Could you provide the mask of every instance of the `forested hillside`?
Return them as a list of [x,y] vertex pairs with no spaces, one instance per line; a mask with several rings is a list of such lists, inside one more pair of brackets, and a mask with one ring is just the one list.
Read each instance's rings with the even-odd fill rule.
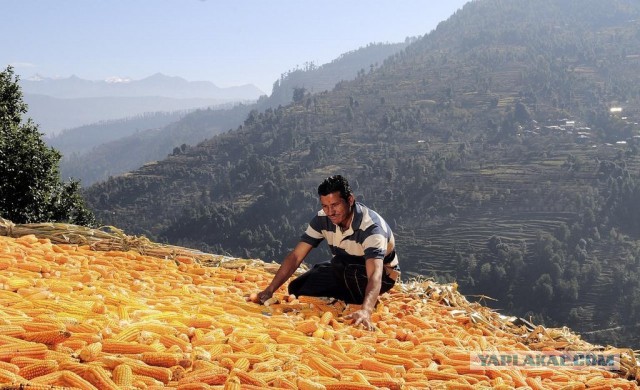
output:
[[[551,325],[569,325],[595,342],[639,345],[637,325],[640,321],[640,163],[638,153],[640,130],[640,3],[634,0],[538,0],[478,0],[471,2],[432,32],[375,68],[360,72],[356,80],[340,82],[332,91],[303,95],[287,106],[251,112],[240,127],[193,147],[178,148],[169,158],[87,189],[88,199],[98,217],[129,232],[213,252],[278,261],[291,249],[318,205],[315,187],[327,175],[341,173],[350,178],[359,199],[385,216],[396,233],[405,279],[417,275],[458,281],[464,294],[492,296],[489,305]],[[326,253],[315,253],[311,261],[326,259]]]
[[385,43],[371,44],[344,54],[330,63],[319,66],[308,62],[303,69],[297,68],[282,74],[281,78],[274,83],[273,92],[269,97],[263,95],[256,103],[217,105],[206,109],[201,109],[189,115],[184,112],[178,118],[179,113],[157,113],[127,120],[113,121],[69,130],[49,140],[49,144],[60,150],[64,156],[61,166],[62,176],[77,178],[85,186],[137,168],[148,162],[166,158],[168,154],[199,142],[240,125],[251,111],[262,111],[291,103],[295,97],[303,97],[306,91],[323,91],[330,90],[340,81],[353,79],[366,68],[371,69],[379,66],[385,58],[400,51],[408,45],[410,38],[404,43]]
[[[222,107],[198,110],[190,114],[182,113],[165,114],[161,113],[137,120],[133,119],[103,123],[71,130],[49,140],[50,144],[62,151],[64,158],[61,163],[61,172],[64,177],[78,178],[85,187],[94,183],[140,167],[148,162],[164,158],[175,149],[185,148],[187,143],[196,143],[224,131],[234,127],[243,120],[254,105],[238,104],[233,107],[222,108]],[[105,142],[92,143],[102,138]],[[162,122],[162,126],[154,126],[157,122]]]
[[70,129],[65,130],[54,136],[44,138],[49,146],[53,147],[64,155],[68,157],[72,155],[81,155],[91,150],[96,146],[126,137],[132,134],[149,129],[155,129],[160,128],[177,121],[193,110],[183,110],[185,111],[165,112],[155,112],[114,120],[106,120]]

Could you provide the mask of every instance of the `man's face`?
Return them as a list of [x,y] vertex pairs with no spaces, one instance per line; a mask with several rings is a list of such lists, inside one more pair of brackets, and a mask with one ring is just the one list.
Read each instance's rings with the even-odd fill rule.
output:
[[353,204],[354,200],[353,196],[350,196],[348,201],[343,199],[338,192],[334,192],[320,197],[320,201],[322,208],[325,213],[334,224],[342,227],[347,228],[350,222],[351,212],[351,207]]

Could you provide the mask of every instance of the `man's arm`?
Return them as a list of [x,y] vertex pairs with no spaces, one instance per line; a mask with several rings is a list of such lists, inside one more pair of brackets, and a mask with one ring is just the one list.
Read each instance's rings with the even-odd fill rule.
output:
[[373,258],[371,259],[367,259],[365,264],[368,280],[365,290],[364,300],[361,308],[347,317],[354,320],[353,326],[361,324],[368,330],[373,330],[374,326],[371,322],[371,315],[377,302],[381,288],[382,282],[383,264],[383,260]]
[[261,304],[272,297],[273,293],[289,279],[298,268],[302,262],[313,248],[310,244],[300,241],[292,251],[286,256],[271,282],[267,288],[258,294],[258,300]]

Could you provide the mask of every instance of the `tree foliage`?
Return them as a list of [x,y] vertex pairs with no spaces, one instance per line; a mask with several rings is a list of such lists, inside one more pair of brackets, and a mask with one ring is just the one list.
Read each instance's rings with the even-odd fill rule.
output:
[[65,183],[61,182],[58,167],[61,156],[55,149],[46,146],[36,124],[31,119],[23,120],[23,115],[27,113],[27,106],[23,101],[17,77],[10,66],[0,74],[0,215],[16,223],[56,221],[67,222],[85,225],[93,223],[94,219],[93,215],[85,206],[79,191],[78,181],[71,180]]

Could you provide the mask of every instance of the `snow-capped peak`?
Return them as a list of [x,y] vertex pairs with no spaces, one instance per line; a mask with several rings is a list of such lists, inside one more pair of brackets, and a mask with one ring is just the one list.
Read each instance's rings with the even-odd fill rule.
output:
[[115,76],[113,76],[106,79],[105,82],[110,84],[123,83],[128,83],[132,81],[132,79],[123,77]]

